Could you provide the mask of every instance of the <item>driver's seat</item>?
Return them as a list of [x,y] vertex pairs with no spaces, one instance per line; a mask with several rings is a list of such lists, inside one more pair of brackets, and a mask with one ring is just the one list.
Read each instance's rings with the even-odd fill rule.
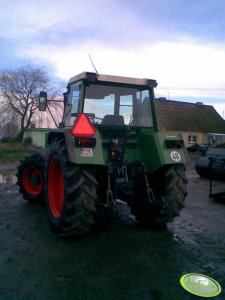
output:
[[119,125],[123,126],[125,125],[124,121],[124,117],[120,115],[105,115],[102,120],[101,125]]

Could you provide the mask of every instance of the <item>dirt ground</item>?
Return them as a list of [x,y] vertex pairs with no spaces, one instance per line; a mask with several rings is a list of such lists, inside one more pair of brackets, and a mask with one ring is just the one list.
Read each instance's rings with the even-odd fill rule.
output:
[[222,288],[222,294],[212,299],[225,299],[225,236],[225,202],[217,202],[209,199],[209,181],[198,176],[193,169],[193,165],[189,165],[187,169],[188,185],[188,196],[186,200],[186,206],[179,217],[163,231],[157,230],[147,230],[139,227],[130,216],[126,206],[120,204],[121,211],[120,218],[112,225],[103,229],[94,230],[84,237],[68,240],[57,238],[50,230],[47,219],[46,206],[33,206],[22,199],[15,184],[10,183],[10,174],[15,174],[15,166],[0,166],[0,172],[5,179],[8,173],[8,184],[0,184],[0,300],[11,300],[108,300],[188,300],[200,298],[185,291],[180,285],[180,278],[183,274],[195,272],[207,275],[218,281]]

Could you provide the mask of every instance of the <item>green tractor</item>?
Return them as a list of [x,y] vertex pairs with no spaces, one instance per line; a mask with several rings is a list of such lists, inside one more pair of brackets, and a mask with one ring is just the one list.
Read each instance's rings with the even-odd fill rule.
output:
[[[186,157],[183,140],[181,134],[170,132],[160,132],[157,123],[157,116],[154,101],[154,89],[157,85],[156,80],[123,77],[84,72],[70,79],[64,97],[64,109],[62,121],[56,129],[44,129],[32,128],[26,130],[24,138],[32,138],[37,151],[31,156],[26,158],[20,163],[17,174],[19,189],[25,199],[32,203],[41,204],[47,202],[49,221],[53,232],[61,236],[79,235],[87,232],[99,218],[105,217],[104,221],[111,217],[117,208],[117,199],[126,202],[138,223],[147,227],[157,224],[165,224],[174,220],[184,206],[184,199],[186,195],[186,182],[185,171]],[[39,100],[39,111],[49,110],[46,92],[41,92]]]

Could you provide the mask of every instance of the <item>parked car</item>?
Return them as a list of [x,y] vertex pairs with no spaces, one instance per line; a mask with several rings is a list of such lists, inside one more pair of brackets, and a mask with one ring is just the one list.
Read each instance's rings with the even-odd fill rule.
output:
[[208,148],[204,145],[198,144],[196,143],[188,147],[187,148],[188,152],[199,152],[203,154],[205,154],[205,152],[206,152]]
[[201,157],[196,161],[195,168],[196,172],[202,177],[207,177],[208,179],[211,175],[212,178],[218,178],[225,179],[225,149],[217,148],[215,149],[208,149],[205,154],[205,155]]

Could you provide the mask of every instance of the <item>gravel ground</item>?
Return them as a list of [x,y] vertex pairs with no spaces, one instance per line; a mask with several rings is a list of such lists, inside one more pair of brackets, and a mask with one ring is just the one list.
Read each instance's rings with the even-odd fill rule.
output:
[[[188,196],[186,200],[186,207],[182,210],[181,215],[163,231],[155,230],[147,230],[139,227],[131,216],[125,204],[119,203],[120,211],[118,219],[108,227],[93,230],[86,236],[74,239],[64,240],[57,237],[50,230],[47,219],[46,206],[32,206],[24,200],[18,192],[18,187],[13,183],[0,184],[0,260],[1,264],[0,275],[0,300],[66,300],[70,299],[83,300],[181,300],[191,300],[200,298],[186,292],[180,285],[179,281],[181,276],[186,273],[197,272],[213,277],[225,290],[225,204],[208,199],[209,187],[208,180],[200,178],[194,171],[194,161],[187,166],[188,186]],[[0,167],[0,173],[11,176],[15,173],[16,167],[8,164]],[[223,290],[220,295],[213,299],[221,300],[225,298],[225,294]]]

